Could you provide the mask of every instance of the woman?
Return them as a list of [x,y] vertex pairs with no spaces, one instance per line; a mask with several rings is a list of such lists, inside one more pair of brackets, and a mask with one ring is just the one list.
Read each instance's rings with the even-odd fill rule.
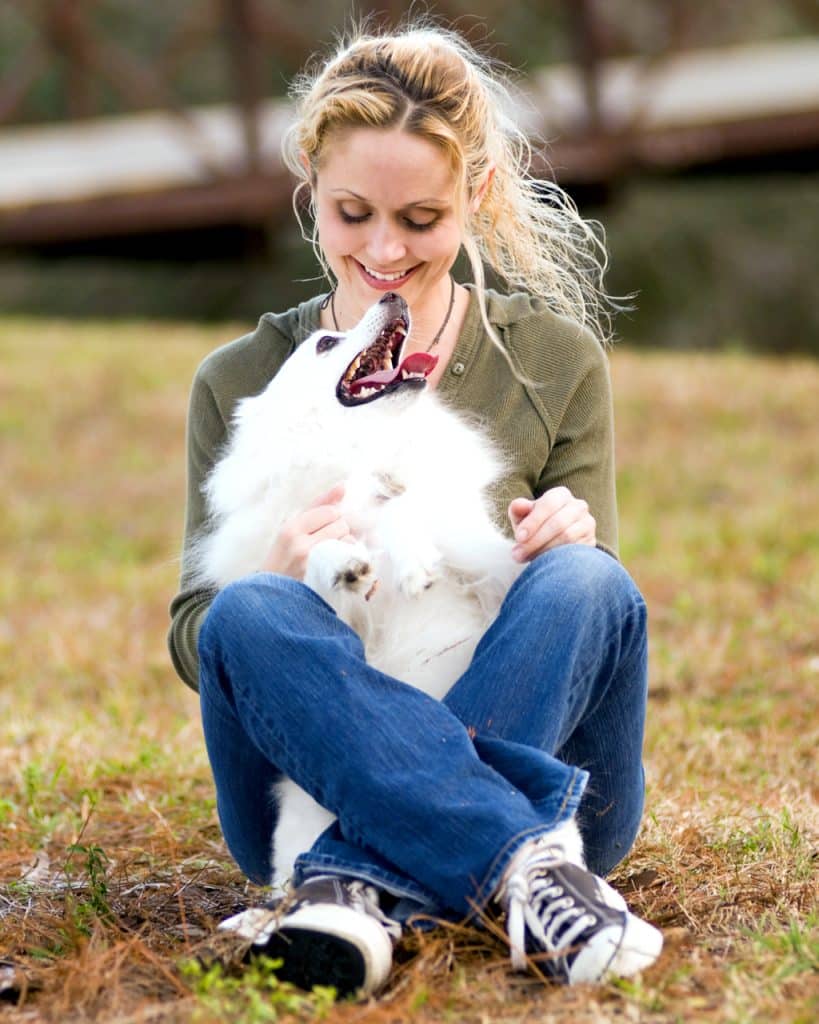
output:
[[[309,195],[314,219],[313,241],[333,290],[281,315],[264,315],[255,331],[210,355],[196,373],[190,405],[186,546],[203,524],[201,485],[225,438],[235,401],[264,388],[293,347],[315,329],[344,330],[385,291],[399,291],[411,308],[414,328],[406,350],[434,350],[440,359],[429,381],[446,403],[480,418],[510,455],[508,472],[494,497],[498,518],[515,537],[514,557],[526,565],[466,671],[441,703],[402,683],[391,686],[365,662],[359,640],[302,581],[308,551],[321,540],[351,536],[339,508],[344,485],[318,497],[272,540],[262,571],[213,594],[189,587],[185,554],[180,592],[171,606],[170,652],[181,678],[200,691],[206,743],[216,785],[220,821],[230,852],[251,880],[267,883],[276,813],[269,793],[284,771],[339,818],[297,862],[291,897],[282,908],[252,908],[222,924],[261,951],[284,958],[283,975],[300,984],[372,991],[389,976],[392,943],[411,914],[463,915],[497,909],[505,916],[515,968],[536,960],[541,969],[568,983],[633,973],[654,961],[663,943],[659,931],[634,916],[601,877],[626,855],[637,833],[643,805],[642,745],[646,694],[645,606],[617,557],[611,402],[601,326],[603,256],[594,235],[561,192],[527,176],[525,141],[504,113],[509,97],[501,78],[456,34],[423,26],[393,35],[356,37],[295,87],[299,116],[286,141],[286,159]],[[482,260],[518,290],[502,295],[483,286]],[[455,284],[450,271],[462,247],[470,259],[475,283]]]

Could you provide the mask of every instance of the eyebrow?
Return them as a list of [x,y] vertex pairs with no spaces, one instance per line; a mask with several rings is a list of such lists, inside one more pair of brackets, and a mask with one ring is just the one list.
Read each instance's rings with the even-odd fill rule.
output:
[[[443,207],[447,205],[447,201],[443,199],[432,197],[421,199],[406,204],[400,209],[406,209],[419,206],[428,206]],[[371,202],[367,198],[356,193],[352,190],[345,188],[336,188],[330,190],[331,194],[344,193],[362,202],[367,203]]]

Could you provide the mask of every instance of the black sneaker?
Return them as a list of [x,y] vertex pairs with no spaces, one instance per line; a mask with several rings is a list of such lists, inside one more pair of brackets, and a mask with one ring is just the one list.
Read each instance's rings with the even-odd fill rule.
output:
[[308,879],[283,902],[265,907],[250,908],[220,923],[219,930],[232,932],[251,943],[246,956],[262,955],[283,961],[283,965],[276,973],[278,977],[308,991],[315,985],[333,986],[340,998],[355,991],[364,996],[384,985],[391,968],[393,943],[401,936],[401,926],[381,912],[376,888],[360,880],[324,875]]
[[608,976],[629,976],[651,965],[659,956],[663,942],[661,931],[630,913],[622,897],[604,881],[582,867],[567,861],[562,847],[535,843],[514,859],[502,882],[496,897],[506,911],[512,965],[515,970],[525,970],[531,963],[548,975],[567,984],[599,981]]

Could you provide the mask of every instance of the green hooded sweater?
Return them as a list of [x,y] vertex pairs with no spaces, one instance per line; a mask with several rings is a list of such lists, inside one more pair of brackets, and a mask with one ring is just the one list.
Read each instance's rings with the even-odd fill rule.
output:
[[[484,428],[505,453],[507,470],[491,494],[497,524],[512,535],[506,509],[513,497],[535,497],[560,484],[587,501],[596,522],[598,546],[616,557],[617,538],[612,401],[607,356],[593,333],[553,313],[545,302],[523,293],[505,295],[487,289],[488,317],[523,381],[517,379],[483,327],[474,286],[458,343],[435,392],[444,403]],[[185,683],[198,690],[197,636],[215,592],[190,586],[189,544],[208,523],[202,485],[228,439],[235,405],[241,398],[261,393],[293,349],[318,328],[322,296],[317,296],[282,314],[263,314],[255,330],[212,352],[202,361],[193,380],[187,423],[187,499],[179,592],[170,604],[169,650],[175,669]]]

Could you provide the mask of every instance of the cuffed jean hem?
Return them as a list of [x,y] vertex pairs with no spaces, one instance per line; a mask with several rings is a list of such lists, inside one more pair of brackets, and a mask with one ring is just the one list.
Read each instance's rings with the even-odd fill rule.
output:
[[475,898],[475,907],[478,911],[485,907],[497,891],[501,880],[509,864],[520,847],[530,841],[555,830],[575,817],[589,778],[589,774],[581,769],[575,768],[565,793],[563,802],[557,814],[547,823],[523,831],[510,838],[495,858],[484,881],[478,888]]
[[352,878],[372,884],[377,888],[399,899],[408,899],[418,904],[424,912],[435,913],[442,909],[440,901],[433,895],[405,876],[391,872],[379,866],[347,863],[333,856],[307,852],[299,857],[296,862],[293,883],[297,886],[311,877],[318,875],[331,874],[347,878]]
[[[573,768],[559,807],[555,813],[553,794],[547,801],[543,801],[544,822],[517,833],[509,839],[495,857],[483,882],[475,887],[475,896],[467,898],[467,908],[453,908],[405,875],[389,870],[386,866],[367,859],[363,850],[360,857],[347,857],[310,851],[298,857],[293,880],[297,886],[314,875],[329,874],[365,881],[397,898],[412,901],[414,914],[453,918],[470,918],[481,912],[495,894],[508,865],[519,848],[528,841],[556,830],[575,816],[588,781],[588,773],[579,768]],[[532,803],[536,810],[541,809],[536,801]]]

